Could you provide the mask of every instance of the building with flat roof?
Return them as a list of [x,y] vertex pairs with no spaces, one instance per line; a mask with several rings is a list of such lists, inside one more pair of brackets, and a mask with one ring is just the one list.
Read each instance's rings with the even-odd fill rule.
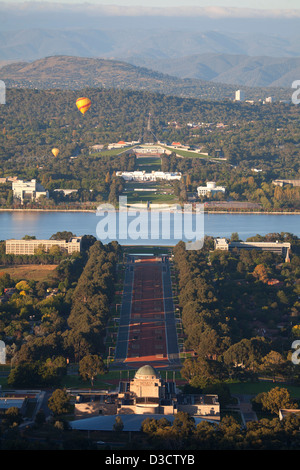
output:
[[108,150],[113,149],[120,149],[132,146],[133,145],[135,145],[139,142],[137,141],[130,141],[132,142],[122,141],[122,140],[115,143],[108,144],[107,148]]
[[244,101],[245,99],[245,95],[244,91],[240,90],[236,90],[235,95],[235,101]]
[[218,192],[220,192],[225,193],[226,189],[226,188],[221,186],[217,186],[215,182],[208,182],[207,181],[206,186],[201,186],[197,187],[197,192],[199,197],[204,196],[208,196],[208,197]]
[[173,173],[158,171],[154,171],[147,173],[147,172],[143,170],[143,171],[122,172],[120,171],[116,172],[116,176],[122,177],[125,181],[140,181],[140,182],[144,181],[148,181],[167,180],[167,181],[174,180],[180,180],[182,176],[180,172]]
[[265,103],[269,103],[269,104],[274,102],[274,98],[272,96],[268,96],[270,97],[265,98]]
[[13,197],[22,201],[27,200],[37,200],[39,197],[44,196],[49,199],[49,192],[45,190],[45,188],[41,185],[34,179],[30,181],[16,180],[12,182]]
[[70,254],[81,251],[81,243],[82,237],[71,237],[68,241],[64,240],[40,240],[34,239],[22,240],[12,239],[6,240],[6,254],[25,255],[34,255],[37,249],[42,248],[46,251],[49,251],[50,247],[57,246],[62,250]]
[[274,185],[283,187],[283,186],[288,184],[293,186],[294,187],[300,187],[300,179],[280,179],[275,179],[277,180],[273,180],[272,182]]
[[230,251],[234,249],[239,249],[254,250],[269,251],[284,256],[287,261],[291,250],[291,244],[288,242],[254,242],[230,241],[225,238],[216,238],[214,241],[214,250]]
[[20,398],[16,397],[0,397],[0,412],[4,412],[13,407],[14,407],[18,408],[21,413],[24,409],[25,398],[23,397]]
[[281,421],[287,417],[293,415],[296,417],[300,417],[300,409],[279,409],[279,417],[280,421]]
[[148,155],[146,154],[155,155],[160,156],[163,152],[164,154],[164,149],[159,145],[150,144],[146,145],[147,144],[143,145],[137,145],[133,150],[134,153],[142,155]]

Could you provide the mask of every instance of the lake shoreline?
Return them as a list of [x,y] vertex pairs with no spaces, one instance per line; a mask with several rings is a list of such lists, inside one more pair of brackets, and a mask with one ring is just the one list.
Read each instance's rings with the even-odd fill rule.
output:
[[[96,214],[98,210],[78,209],[11,209],[7,208],[4,209],[0,208],[0,212],[46,212],[44,213],[52,212],[56,212],[61,213],[65,212],[70,213],[92,213]],[[228,214],[232,215],[237,214],[242,215],[240,214],[248,215],[246,214],[261,215],[300,215],[300,212],[275,212],[253,211],[231,211],[204,211],[204,214]],[[130,209],[138,212],[138,208],[134,208]],[[117,208],[114,212],[120,212]],[[151,212],[151,208],[147,211]]]
[[[25,209],[0,211],[0,239],[4,240],[13,238],[20,239],[26,235],[34,235],[38,239],[47,239],[55,233],[62,231],[68,231],[79,236],[91,233],[101,240],[107,240],[107,230],[113,230],[113,238],[123,240],[123,230],[126,230],[126,220],[120,220],[122,215],[127,219],[127,227],[126,238],[131,238],[131,232],[137,230],[139,234],[138,239],[134,238],[133,244],[141,245],[144,239],[145,223],[151,223],[147,235],[152,229],[157,230],[157,237],[161,240],[161,244],[165,245],[166,237],[171,240],[171,244],[179,239],[183,240],[183,233],[192,233],[196,230],[207,235],[215,237],[230,237],[234,231],[244,240],[257,234],[264,235],[268,233],[288,232],[300,236],[299,213],[282,213],[278,215],[274,213],[231,213],[225,212],[215,213],[200,213],[197,219],[197,213],[185,215],[189,216],[184,221],[185,213],[179,212],[183,222],[178,225],[175,212],[145,212],[141,218],[138,211],[128,212],[112,212],[84,210],[34,210]],[[162,237],[162,230],[167,222],[168,233]],[[122,226],[122,234],[117,233]],[[152,219],[155,224],[152,228]],[[156,224],[159,219],[160,224]]]

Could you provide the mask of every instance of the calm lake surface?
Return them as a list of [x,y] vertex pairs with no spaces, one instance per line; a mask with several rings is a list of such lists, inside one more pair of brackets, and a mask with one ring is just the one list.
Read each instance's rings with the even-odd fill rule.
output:
[[[55,233],[59,231],[70,231],[77,236],[86,235],[92,235],[106,243],[112,239],[104,239],[98,236],[99,232],[99,221],[105,219],[96,215],[96,213],[84,212],[38,212],[32,211],[24,212],[19,212],[5,211],[0,213],[0,240],[5,240],[11,238],[19,239],[26,235],[34,235],[38,239],[48,239]],[[233,232],[237,232],[240,238],[244,240],[257,234],[263,235],[274,232],[290,232],[300,237],[300,215],[288,214],[290,215],[264,214],[204,214],[203,219],[204,234],[215,237],[230,237]],[[158,239],[149,241],[146,235],[136,240],[130,239],[130,242],[124,242],[124,239],[120,240],[118,233],[116,238],[121,244],[140,245],[174,245],[180,240],[185,238],[177,230],[177,225],[175,222],[170,229],[171,234],[169,239],[163,241],[160,236]],[[128,225],[133,219],[129,217]]]

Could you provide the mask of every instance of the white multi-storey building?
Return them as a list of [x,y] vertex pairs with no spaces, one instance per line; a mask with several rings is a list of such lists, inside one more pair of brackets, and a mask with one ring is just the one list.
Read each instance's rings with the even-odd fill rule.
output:
[[235,93],[235,100],[238,101],[244,101],[245,99],[245,93],[241,90],[237,90]]
[[253,242],[245,241],[247,242],[239,241],[230,241],[225,238],[216,238],[214,241],[214,250],[230,251],[234,249],[269,251],[281,255],[285,257],[286,262],[288,262],[290,254],[291,248],[291,243],[287,242]]
[[81,251],[81,243],[82,237],[71,237],[68,241],[64,240],[54,240],[28,239],[22,240],[12,239],[6,240],[6,254],[25,255],[31,255],[35,254],[36,250],[40,248],[48,252],[53,246],[58,246],[61,250],[66,252],[70,254]]
[[197,192],[199,197],[204,196],[208,196],[212,195],[217,192],[221,192],[225,193],[226,188],[225,187],[217,186],[215,182],[208,182],[207,181],[206,186],[201,186],[197,187]]
[[37,200],[40,196],[44,196],[49,198],[49,192],[45,190],[45,188],[41,185],[34,179],[30,181],[17,180],[12,182],[12,188],[14,197],[21,200],[22,202],[26,199]]
[[122,172],[121,171],[117,172],[116,171],[116,176],[122,177],[124,180],[129,181],[146,181],[169,180],[180,180],[182,176],[181,173],[170,173],[158,171],[152,171],[151,173],[147,173],[144,171]]

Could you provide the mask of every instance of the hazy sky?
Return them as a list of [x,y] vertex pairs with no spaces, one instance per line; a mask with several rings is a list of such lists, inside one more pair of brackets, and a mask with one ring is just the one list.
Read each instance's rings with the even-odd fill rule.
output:
[[[43,2],[54,3],[59,3],[76,4],[85,3],[103,5],[137,6],[144,7],[160,7],[164,8],[168,7],[189,6],[208,7],[216,6],[231,7],[248,8],[271,9],[300,9],[299,0],[205,0],[146,0],[141,1],[135,0],[43,0]],[[12,3],[28,3],[23,0],[7,0],[2,3],[14,4]],[[30,3],[34,3],[34,1],[28,2]]]

